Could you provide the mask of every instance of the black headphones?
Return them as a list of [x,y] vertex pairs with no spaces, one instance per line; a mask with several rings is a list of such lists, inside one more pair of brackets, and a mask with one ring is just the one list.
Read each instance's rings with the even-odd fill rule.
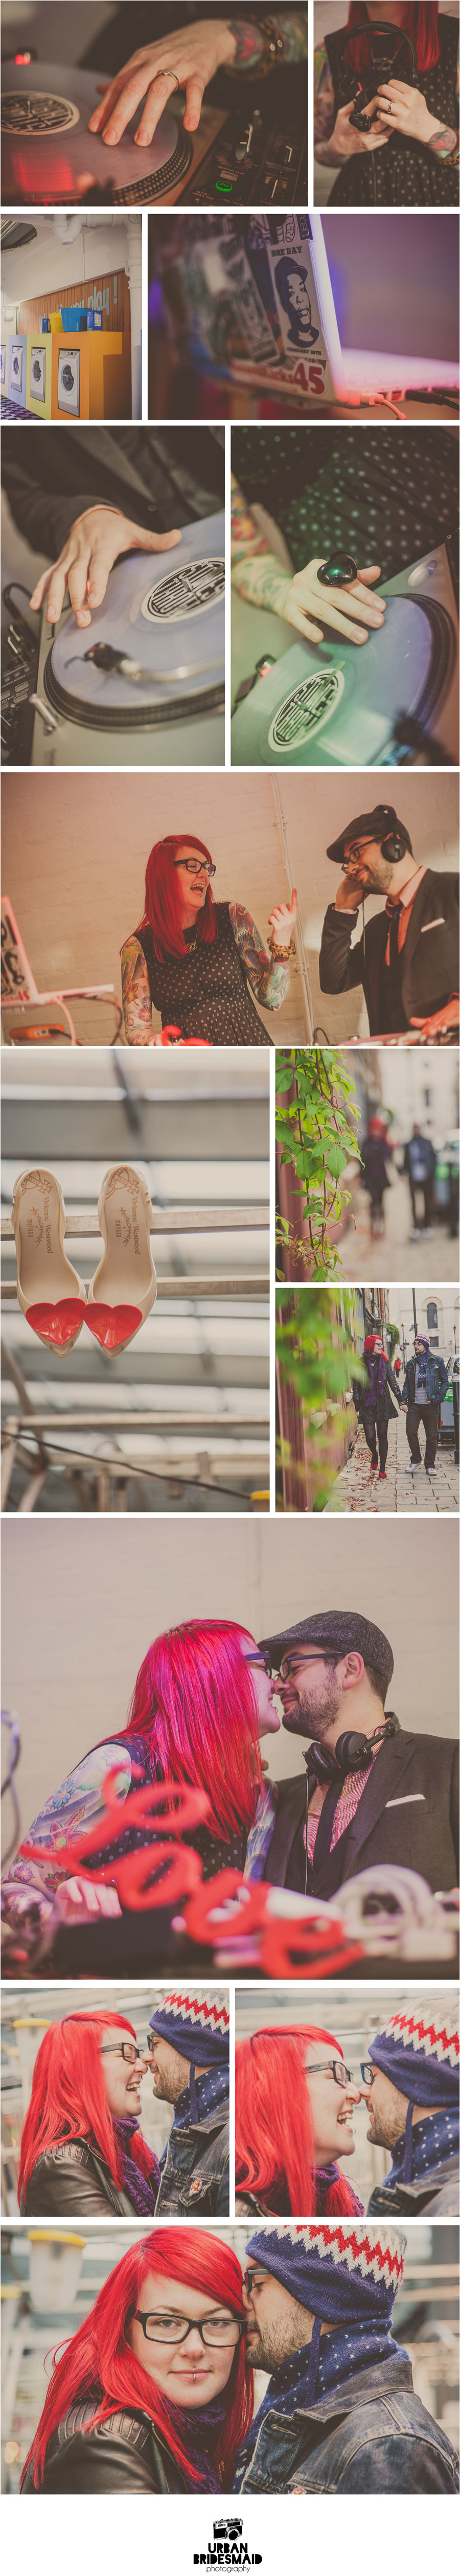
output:
[[317,1784],[323,1785],[345,1777],[351,1773],[367,1768],[372,1758],[374,1748],[384,1737],[395,1735],[399,1730],[398,1719],[390,1714],[370,1737],[354,1732],[345,1732],[338,1737],[335,1749],[314,1742],[303,1752],[308,1778],[315,1777]]
[[[376,110],[371,118],[366,112],[367,102],[374,96],[376,86],[392,77],[401,52],[407,49],[408,67],[399,70],[399,77],[413,87],[417,81],[417,59],[413,43],[406,31],[400,31],[383,20],[372,23],[366,19],[357,27],[345,30],[338,40],[335,62],[335,76],[339,105],[348,104],[351,98],[357,102],[349,123],[360,131],[368,132],[378,116]],[[371,58],[360,75],[352,61],[345,63],[348,49],[364,34],[370,42]],[[385,45],[379,49],[379,42],[374,54],[374,42],[380,38],[385,38]]]
[[400,858],[404,856],[409,844],[408,837],[403,826],[397,826],[395,830],[390,831],[382,840],[380,845],[382,854],[389,864],[397,864]]

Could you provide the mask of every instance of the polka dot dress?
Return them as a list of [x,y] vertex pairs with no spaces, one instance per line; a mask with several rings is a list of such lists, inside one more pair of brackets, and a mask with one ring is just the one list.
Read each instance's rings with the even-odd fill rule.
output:
[[[107,1743],[107,1770],[114,1764],[120,1745],[125,1755],[128,1746],[132,1769],[132,1777],[120,1811],[120,1825],[112,1843],[104,1847],[104,1865],[119,1859],[150,1843],[153,1851],[154,1843],[151,1833],[144,1823],[135,1828],[130,1824],[129,1807],[130,1797],[140,1786],[144,1787],[161,1779],[162,1773],[151,1760],[145,1738],[130,1735],[128,1740],[125,1734]],[[226,1841],[212,1837],[206,1827],[202,1826],[182,1834],[181,1841],[197,1851],[202,1861],[203,1879],[207,1880],[224,1868],[243,1870],[246,1847],[246,1835],[235,1833]],[[100,1852],[95,1852],[85,1863],[85,1867],[97,1875],[101,1857]],[[161,1817],[158,1832],[162,1834],[164,1821]]]
[[[401,207],[448,206],[459,207],[459,169],[442,161],[427,145],[419,144],[411,137],[394,135],[388,144],[372,153],[353,155],[338,173],[330,192],[328,203],[353,207],[394,205]],[[440,51],[438,63],[430,70],[416,73],[416,87],[425,99],[433,120],[454,130],[458,125],[458,102],[456,96],[456,74],[458,23],[442,16],[438,21]],[[335,70],[337,49],[342,29],[326,36],[326,48],[334,81],[335,111],[339,104]],[[394,77],[405,77],[398,66]]]
[[144,929],[137,933],[146,961],[152,1002],[161,1015],[162,1026],[178,1025],[184,1037],[200,1038],[213,1044],[248,1045],[266,1047],[270,1042],[260,1020],[248,989],[230,918],[228,902],[215,905],[218,938],[212,943],[199,943],[187,956],[171,957],[162,962],[156,958],[151,930]]
[[295,572],[317,556],[350,552],[360,566],[379,562],[382,580],[389,579],[437,545],[456,526],[458,450],[449,431],[394,428],[324,430],[301,424],[297,427],[232,433],[232,462],[247,503],[262,501],[287,539]]

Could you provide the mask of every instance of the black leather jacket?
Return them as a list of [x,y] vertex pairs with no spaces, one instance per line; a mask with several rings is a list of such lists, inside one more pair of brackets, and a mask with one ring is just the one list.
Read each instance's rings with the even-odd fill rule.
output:
[[21,2198],[21,2214],[40,2218],[55,2215],[85,2219],[90,2216],[106,2216],[111,2212],[121,2216],[134,2214],[132,2201],[127,2192],[116,2185],[107,2164],[96,2148],[89,2141],[76,2139],[54,2145],[39,2157],[30,2177],[25,2198]]
[[70,2409],[51,2437],[46,2457],[43,2478],[37,2491],[33,2484],[33,2463],[28,2467],[21,2494],[133,2493],[174,2494],[187,2492],[186,2482],[163,2438],[155,2431],[151,2419],[135,2408],[115,2410],[104,2422],[91,2429],[91,2420],[97,2400],[96,2396]]
[[272,2408],[262,2417],[258,2437],[246,2470],[235,2471],[233,2492],[255,2494],[303,2493],[307,2494],[454,2493],[458,2491],[458,2454],[414,2393],[410,2361],[404,2352],[400,2352],[350,2379],[312,2409],[296,2407],[291,2414],[277,2412],[275,2383]]
[[198,2124],[191,2124],[187,2129],[171,2127],[155,2208],[155,2218],[177,2213],[200,2216],[229,2215],[229,2120],[221,2105],[203,2117]]

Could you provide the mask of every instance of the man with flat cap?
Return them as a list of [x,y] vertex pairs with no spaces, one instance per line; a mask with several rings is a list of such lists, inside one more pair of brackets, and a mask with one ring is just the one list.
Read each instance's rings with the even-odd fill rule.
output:
[[[334,904],[327,905],[318,964],[321,992],[335,995],[363,987],[371,1036],[397,1035],[413,1028],[434,1039],[438,1032],[459,1027],[458,941],[459,937],[459,877],[452,872],[437,872],[417,864],[407,829],[391,806],[382,805],[353,819],[327,850],[327,857],[343,871]],[[384,894],[386,908],[364,923],[364,894]],[[363,908],[363,934],[354,947],[351,943],[361,901]]]
[[393,1654],[386,1635],[361,1613],[334,1610],[316,1613],[260,1642],[280,1674],[279,1688],[285,1730],[305,1741],[304,1772],[279,1783],[277,1814],[264,1871],[266,1881],[329,1901],[345,1881],[373,1865],[396,1864],[417,1872],[434,1891],[450,1890],[458,1884],[458,1814],[459,1758],[456,1740],[403,1730],[394,1714],[384,1708],[393,1670]]

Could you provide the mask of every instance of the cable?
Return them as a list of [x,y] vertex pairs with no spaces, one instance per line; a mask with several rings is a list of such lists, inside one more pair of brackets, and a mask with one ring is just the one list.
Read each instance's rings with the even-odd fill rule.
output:
[[9,1759],[7,1773],[0,1792],[1,1798],[9,1790],[11,1794],[14,1819],[14,1830],[12,1839],[3,1855],[6,1862],[16,1848],[20,1837],[20,1813],[14,1781],[14,1774],[18,1764],[21,1747],[19,1720],[15,1712],[1,1710],[1,1724],[9,1730]]
[[[178,1483],[191,1490],[195,1488],[198,1493],[220,1494],[248,1504],[248,1492],[240,1490],[233,1486],[228,1488],[213,1481],[208,1484],[202,1484],[197,1476],[189,1476],[178,1470],[153,1470],[139,1461],[135,1463],[127,1460],[124,1464],[126,1477],[169,1485]],[[105,1457],[91,1459],[85,1452],[69,1451],[66,1457],[66,1462],[73,1459],[76,1466],[88,1472],[106,1472],[111,1475],[111,1462]],[[45,1445],[63,1464],[63,1454],[58,1444],[46,1435]],[[27,1439],[27,1433],[21,1432],[21,1439]],[[10,1786],[8,1777],[4,1786]]]

